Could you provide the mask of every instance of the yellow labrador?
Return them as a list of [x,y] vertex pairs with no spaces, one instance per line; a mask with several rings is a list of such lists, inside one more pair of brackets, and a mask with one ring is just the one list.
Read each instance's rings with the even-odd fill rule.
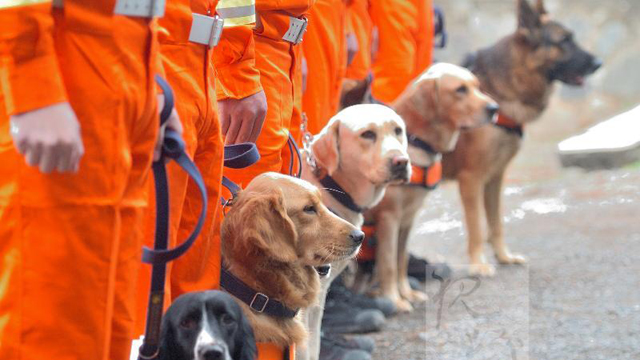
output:
[[[407,140],[404,122],[398,114],[390,108],[382,105],[367,104],[348,107],[336,114],[325,127],[314,139],[310,147],[310,153],[303,153],[303,157],[309,160],[303,164],[302,178],[319,187],[323,191],[322,198],[326,206],[339,216],[357,227],[363,224],[363,212],[377,204],[383,197],[387,186],[406,182],[410,177],[411,170],[407,150]],[[320,345],[320,331],[324,304],[329,285],[347,266],[347,261],[333,262],[330,276],[322,281],[322,288],[318,305],[310,308],[307,313],[306,322],[311,334],[308,349],[298,351],[297,358],[303,360],[309,359],[318,360]]]
[[[426,174],[437,167],[442,153],[449,152],[454,149],[461,130],[467,128],[473,128],[490,122],[494,117],[498,109],[497,103],[480,91],[478,79],[469,71],[458,66],[444,63],[440,63],[432,66],[411,85],[405,91],[393,105],[394,110],[404,119],[410,139],[408,151],[415,174],[421,171]],[[426,294],[411,289],[407,276],[408,255],[407,250],[407,240],[416,214],[434,184],[422,183],[413,179],[410,184],[389,187],[382,201],[366,214],[367,222],[375,223],[376,253],[376,266],[374,272],[380,286],[378,294],[393,301],[399,311],[409,311],[413,308],[409,302],[425,300]]]

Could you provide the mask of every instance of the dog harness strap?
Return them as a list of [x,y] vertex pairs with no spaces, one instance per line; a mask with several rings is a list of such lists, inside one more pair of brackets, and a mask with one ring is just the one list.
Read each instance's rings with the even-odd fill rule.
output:
[[353,198],[335,181],[332,177],[328,175],[321,179],[320,178],[320,182],[329,192],[336,200],[349,209],[355,212],[360,213],[364,212],[365,210],[354,202]]
[[271,298],[265,294],[256,291],[232,274],[223,266],[221,270],[220,287],[246,304],[253,310],[259,313],[263,313],[271,316],[283,318],[294,318],[300,309],[292,310],[279,301]]
[[424,141],[420,139],[414,135],[410,134],[407,134],[408,142],[409,144],[418,148],[428,153],[428,154],[435,155],[439,153],[433,149],[433,147]]
[[410,180],[407,185],[419,186],[424,188],[430,190],[436,189],[441,181],[442,177],[442,164],[439,160],[431,165],[426,167],[416,166],[418,165],[412,165],[412,175]]
[[[193,244],[197,238],[204,223],[207,206],[207,194],[203,179],[198,169],[185,152],[185,145],[179,134],[170,128],[165,130],[160,159],[153,162],[152,167],[154,176],[156,197],[156,226],[154,250],[144,247],[142,261],[152,265],[152,276],[144,341],[139,350],[139,359],[154,359],[158,357],[161,324],[163,308],[166,267],[166,263],[175,259],[185,253]],[[172,249],[168,249],[169,205],[169,188],[165,164],[167,159],[173,159],[194,181],[200,190],[202,202],[201,212],[195,228],[186,241]],[[163,91],[165,99],[164,107],[160,114],[160,126],[164,125],[170,116],[174,105],[173,93],[168,83],[160,77],[156,75],[156,81]]]
[[495,126],[499,127],[512,134],[514,134],[522,138],[524,134],[523,131],[523,126],[512,119],[506,116],[501,113],[498,113],[497,120],[494,124]]
[[[224,166],[228,168],[239,169],[248,167],[259,161],[260,155],[256,146],[254,143],[241,143],[239,144],[224,146]],[[222,185],[228,189],[234,197],[242,188],[223,175],[222,180]],[[223,206],[229,202],[225,199],[221,197],[221,202]]]

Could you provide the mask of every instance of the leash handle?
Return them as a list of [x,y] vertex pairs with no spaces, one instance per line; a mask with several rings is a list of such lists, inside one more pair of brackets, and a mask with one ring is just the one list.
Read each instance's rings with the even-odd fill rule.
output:
[[[224,146],[224,167],[235,169],[240,169],[248,167],[259,161],[260,157],[259,151],[254,143],[241,143],[239,144]],[[222,179],[222,185],[230,191],[234,198],[241,189],[241,188],[227,177],[223,176]],[[230,201],[221,197],[221,202],[223,206],[228,205]]]

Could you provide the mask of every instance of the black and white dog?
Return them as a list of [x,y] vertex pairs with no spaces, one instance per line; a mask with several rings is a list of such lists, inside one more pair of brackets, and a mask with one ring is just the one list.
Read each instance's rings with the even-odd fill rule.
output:
[[167,311],[163,319],[161,333],[160,360],[255,360],[257,351],[253,331],[241,308],[230,295],[220,291],[213,290],[184,294],[176,299]]

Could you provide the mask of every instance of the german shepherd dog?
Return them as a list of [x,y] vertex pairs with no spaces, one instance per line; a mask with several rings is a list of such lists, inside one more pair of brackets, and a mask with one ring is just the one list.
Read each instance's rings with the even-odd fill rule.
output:
[[558,80],[566,84],[576,86],[582,85],[586,76],[595,72],[602,64],[600,60],[584,50],[575,42],[571,31],[558,22],[550,19],[541,0],[533,6],[525,0],[517,0],[518,26],[514,33],[502,39],[492,46],[479,51],[468,58],[465,65],[478,77],[483,91],[498,102],[501,115],[511,126],[487,126],[463,132],[454,151],[443,156],[443,173],[445,178],[458,180],[468,233],[468,251],[470,258],[470,273],[489,276],[495,274],[495,266],[488,264],[483,252],[483,239],[481,221],[483,206],[488,226],[488,241],[492,246],[498,262],[502,264],[521,264],[526,262],[526,257],[509,252],[504,240],[501,207],[502,184],[506,168],[520,148],[522,131],[521,126],[537,119],[548,105],[554,82]]

